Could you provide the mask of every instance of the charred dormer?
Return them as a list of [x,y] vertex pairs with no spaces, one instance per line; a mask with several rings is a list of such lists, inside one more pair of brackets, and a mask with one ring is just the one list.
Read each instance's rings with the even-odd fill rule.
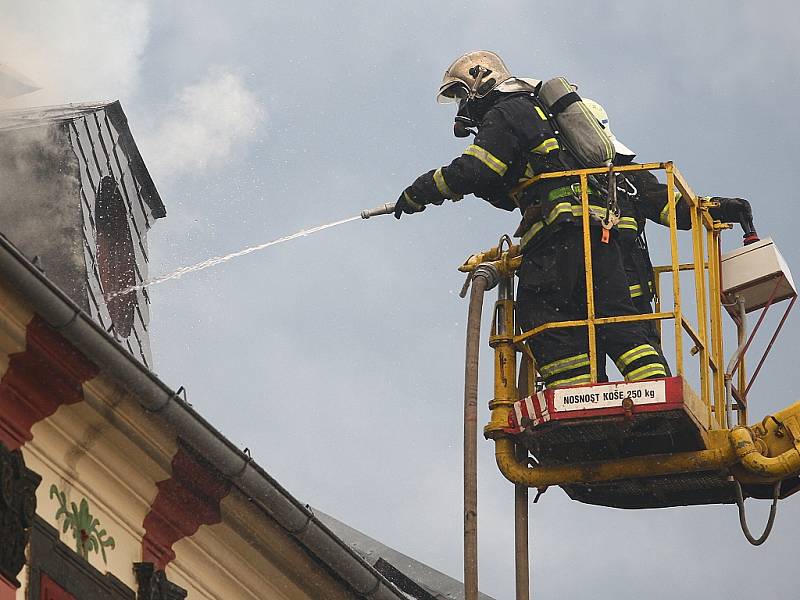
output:
[[0,232],[29,257],[36,260],[47,276],[147,366],[152,366],[148,335],[149,301],[147,290],[124,291],[147,280],[149,257],[146,234],[155,220],[166,215],[164,206],[136,146],[119,101],[110,103],[82,104],[28,109],[0,113]]

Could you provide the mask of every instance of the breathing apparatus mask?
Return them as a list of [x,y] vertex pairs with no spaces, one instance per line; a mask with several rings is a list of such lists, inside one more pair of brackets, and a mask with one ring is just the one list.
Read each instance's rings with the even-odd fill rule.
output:
[[472,134],[476,134],[475,128],[478,124],[476,120],[470,115],[470,102],[465,98],[459,101],[456,115],[454,119],[453,132],[456,137],[461,138],[465,138]]
[[463,138],[475,133],[475,129],[491,102],[486,102],[487,96],[501,83],[512,77],[500,57],[489,51],[475,51],[464,54],[453,62],[445,73],[437,95],[437,103],[456,103],[458,108],[454,124],[454,136]]
[[475,129],[488,110],[495,101],[499,94],[491,93],[484,97],[470,97],[469,91],[465,87],[453,91],[455,99],[457,97],[458,106],[454,121],[453,132],[456,137],[460,138],[464,138],[477,133]]

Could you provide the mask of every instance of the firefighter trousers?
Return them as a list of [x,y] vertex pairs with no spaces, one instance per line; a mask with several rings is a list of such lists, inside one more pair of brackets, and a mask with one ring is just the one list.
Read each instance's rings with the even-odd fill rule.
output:
[[[523,329],[529,330],[546,323],[585,319],[587,315],[586,282],[582,232],[579,226],[566,225],[534,248],[526,249],[520,269],[516,308],[517,320]],[[529,341],[540,374],[549,388],[583,384],[591,382],[588,351],[588,336],[586,327],[566,327],[545,330]],[[660,350],[651,343],[652,329],[648,324],[639,322],[605,324],[597,327],[598,347],[611,357],[627,381],[633,381],[666,376],[665,362]],[[592,253],[593,286],[596,317],[631,315],[638,313],[632,302],[618,246],[613,238],[607,243],[602,243],[600,227],[592,227],[590,232]]]
[[[648,341],[657,351],[661,355],[666,376],[671,376],[671,372],[669,366],[664,358],[661,343],[661,338],[659,325],[656,320],[641,322],[645,327]],[[634,306],[638,314],[651,314],[654,312],[652,304],[650,300],[645,300],[644,297],[633,298]]]
[[[666,376],[671,376],[671,371],[662,351],[661,338],[659,324],[654,321],[643,321],[648,341],[655,350],[661,355]],[[602,341],[598,337],[597,346],[597,382],[608,382],[608,378],[606,368],[606,358],[605,349],[602,345]],[[633,304],[638,314],[652,314],[654,311],[651,301],[645,296],[640,296],[632,299]]]

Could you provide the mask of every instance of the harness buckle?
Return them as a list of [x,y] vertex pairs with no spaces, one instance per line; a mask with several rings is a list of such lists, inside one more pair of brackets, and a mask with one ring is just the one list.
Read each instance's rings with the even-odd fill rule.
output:
[[620,219],[620,215],[617,213],[609,211],[609,214],[605,218],[601,218],[600,221],[603,228],[610,230],[619,223]]
[[614,211],[607,208],[605,217],[600,219],[600,223],[602,228],[601,239],[601,243],[609,243],[610,237],[610,230],[618,224],[620,220],[620,216],[619,211]]

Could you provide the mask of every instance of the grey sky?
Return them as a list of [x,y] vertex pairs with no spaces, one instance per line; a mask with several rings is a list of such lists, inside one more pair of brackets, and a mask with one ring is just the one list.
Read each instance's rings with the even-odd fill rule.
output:
[[[150,233],[154,274],[348,216],[395,198],[420,173],[451,161],[465,146],[451,135],[452,108],[436,105],[434,95],[444,69],[459,53],[476,48],[494,49],[521,77],[567,76],[608,109],[616,135],[647,161],[674,160],[698,193],[747,197],[754,205],[759,233],[773,236],[790,265],[800,272],[795,212],[797,158],[800,154],[800,43],[796,34],[800,10],[795,2],[447,2],[86,2],[1,1],[0,62],[8,62],[45,88],[18,101],[37,104],[119,97],[169,213]],[[392,547],[461,578],[461,420],[465,303],[456,296],[463,280],[456,268],[464,258],[515,229],[517,217],[471,198],[408,217],[353,222],[152,289],[152,341],[157,373],[171,386],[187,385],[189,402],[236,443],[250,448],[255,458],[294,494]],[[572,503],[560,490],[550,490],[532,510],[533,582],[538,598],[737,598],[784,593],[800,511],[796,497],[780,505],[776,531],[764,547],[753,550],[741,536],[733,506],[624,512]],[[496,472],[490,443],[481,441],[479,515],[482,590],[498,599],[513,597],[512,487]],[[754,419],[797,400],[794,352],[800,329],[794,318],[751,395]],[[491,353],[482,347],[481,407],[491,396]],[[767,507],[750,508],[757,529]],[[726,235],[726,248],[738,246],[739,231]]]

